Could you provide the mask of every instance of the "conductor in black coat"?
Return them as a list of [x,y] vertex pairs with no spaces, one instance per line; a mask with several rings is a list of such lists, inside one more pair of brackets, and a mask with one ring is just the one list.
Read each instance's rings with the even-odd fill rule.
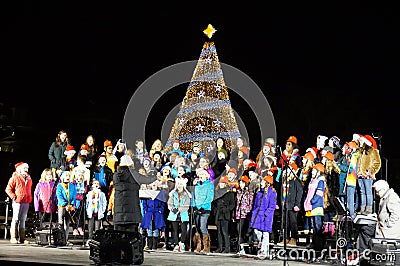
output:
[[140,174],[134,167],[134,163],[132,159],[129,155],[123,155],[120,160],[120,163],[113,175],[114,193],[114,214],[113,221],[115,230],[137,232],[142,219],[139,195],[140,184],[152,184],[157,178],[155,175],[151,176],[145,176]]

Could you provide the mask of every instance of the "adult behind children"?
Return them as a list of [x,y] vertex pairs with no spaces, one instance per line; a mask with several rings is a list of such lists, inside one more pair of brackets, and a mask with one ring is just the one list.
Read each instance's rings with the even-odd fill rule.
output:
[[66,131],[62,130],[60,130],[57,135],[56,139],[55,140],[51,145],[48,152],[48,157],[50,161],[50,166],[52,170],[54,178],[55,176],[56,178],[56,171],[60,169],[65,163],[65,159],[66,157],[65,153],[67,145],[71,145]]
[[28,172],[29,166],[27,163],[22,162],[15,164],[15,170],[8,182],[7,186],[5,191],[10,199],[12,199],[12,205],[13,213],[10,230],[11,237],[10,239],[10,243],[15,244],[21,243],[25,243],[25,223],[27,218],[27,214],[29,209],[29,204],[33,201],[32,190],[32,180]]
[[114,229],[125,231],[138,232],[140,223],[142,222],[142,217],[140,205],[139,194],[140,184],[150,184],[158,178],[155,176],[145,176],[140,174],[137,169],[133,169],[134,163],[131,157],[127,155],[123,155],[120,160],[120,163],[117,169],[113,175],[114,195],[114,204],[113,206],[114,210],[113,215]]

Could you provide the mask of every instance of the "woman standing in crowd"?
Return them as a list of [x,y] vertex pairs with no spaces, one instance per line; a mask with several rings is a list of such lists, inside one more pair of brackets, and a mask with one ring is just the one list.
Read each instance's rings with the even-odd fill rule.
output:
[[27,163],[21,162],[16,164],[15,165],[15,170],[10,178],[6,187],[5,191],[8,196],[12,201],[12,207],[13,213],[10,230],[10,236],[11,234],[10,242],[11,244],[25,243],[25,224],[27,217],[29,206],[33,199],[32,192],[32,179],[28,172],[29,166]]

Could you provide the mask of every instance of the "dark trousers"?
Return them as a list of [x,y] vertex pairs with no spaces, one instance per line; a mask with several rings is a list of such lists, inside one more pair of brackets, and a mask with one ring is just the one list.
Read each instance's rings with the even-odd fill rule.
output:
[[240,218],[236,224],[237,225],[237,229],[239,237],[239,244],[247,242],[248,239],[247,234],[249,233],[248,230],[248,220],[245,218]]
[[229,229],[228,231],[229,225],[229,221],[227,220],[218,220],[216,224],[217,228],[217,233],[218,247],[221,248],[224,246],[225,243],[225,249],[230,249],[230,242]]
[[179,225],[180,227],[181,233],[180,242],[185,243],[188,231],[188,222],[175,221],[171,221],[172,225],[173,235],[173,240],[175,245],[177,245],[179,241],[178,242],[179,236]]
[[89,239],[92,239],[93,237],[93,233],[98,230],[100,229],[101,224],[101,220],[98,219],[98,217],[93,217],[89,219],[88,223]]
[[369,246],[369,242],[375,235],[376,225],[374,224],[370,224],[372,225],[357,225],[359,226],[357,231],[358,243],[359,244],[358,249],[360,253],[360,254],[365,250],[370,248]]
[[[286,235],[286,239],[295,238],[296,240],[298,235],[298,231],[297,214],[299,213],[292,210],[288,210],[287,218],[287,226],[285,229]],[[283,224],[285,224],[286,220],[286,214],[287,213],[283,212],[283,216],[284,222]],[[290,235],[289,237],[289,233],[290,231]]]

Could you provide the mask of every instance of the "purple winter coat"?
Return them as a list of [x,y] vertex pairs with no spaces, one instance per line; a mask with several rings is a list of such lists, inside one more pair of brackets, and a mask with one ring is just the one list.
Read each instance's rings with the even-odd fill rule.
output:
[[250,228],[252,228],[271,233],[272,232],[272,228],[274,213],[276,207],[277,199],[277,194],[275,190],[270,187],[268,187],[267,191],[268,192],[264,193],[265,189],[260,190],[262,191],[257,192],[255,196],[251,219],[250,222]]

